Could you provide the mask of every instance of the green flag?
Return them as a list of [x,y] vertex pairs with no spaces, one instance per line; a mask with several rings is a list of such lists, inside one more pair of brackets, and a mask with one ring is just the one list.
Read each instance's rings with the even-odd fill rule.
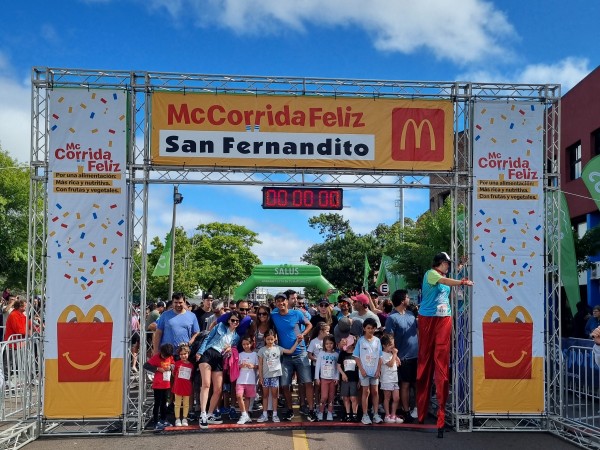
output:
[[580,299],[579,283],[573,235],[568,206],[564,193],[560,191],[560,210],[559,214],[560,238],[560,266],[561,280],[563,284],[572,313],[575,314],[577,310],[576,306]]
[[393,263],[393,259],[387,255],[383,255],[381,260],[378,277],[376,281],[376,286],[379,287],[382,283],[387,282],[389,287],[389,291],[390,295],[394,292],[399,289],[405,289],[407,285],[403,275],[392,272],[390,268]]
[[581,177],[591,196],[600,211],[600,155],[591,159],[586,165],[583,169]]
[[365,253],[364,268],[363,286],[365,290],[368,289],[369,274],[371,269],[366,255]]
[[168,276],[170,272],[170,265],[171,243],[171,233],[168,233],[166,241],[165,246],[157,263],[152,275],[156,277],[161,276]]

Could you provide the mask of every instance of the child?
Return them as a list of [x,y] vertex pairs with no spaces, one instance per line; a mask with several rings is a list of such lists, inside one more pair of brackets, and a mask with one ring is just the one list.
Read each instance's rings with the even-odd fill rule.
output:
[[192,394],[192,378],[194,370],[194,365],[189,361],[190,347],[186,344],[180,344],[179,349],[179,360],[175,362],[174,375],[174,382],[172,392],[174,395],[175,417],[176,415],[175,427],[188,426],[187,416],[189,412],[190,398]]
[[[308,358],[311,362],[311,375],[312,379],[316,380],[315,373],[315,368],[317,359],[323,347],[323,338],[328,335],[330,330],[330,326],[325,322],[319,322],[315,328],[316,332],[316,336],[310,342],[307,348],[307,354]],[[319,389],[314,389],[316,400],[315,404],[319,404]]]
[[250,399],[256,397],[256,371],[259,362],[257,353],[252,350],[252,338],[247,336],[242,339],[241,343],[243,351],[239,355],[239,362],[240,372],[236,384],[236,394],[241,412],[241,416],[237,424],[242,425],[246,423],[251,423],[252,421],[249,415],[249,409]]
[[[273,408],[272,419],[273,422],[280,422],[277,412],[279,378],[282,374],[281,354],[293,354],[299,342],[303,340],[302,334],[298,334],[297,339],[294,343],[291,349],[285,349],[279,346],[275,345],[275,332],[272,328],[265,332],[264,338],[265,340],[265,346],[260,349],[258,353],[259,363],[259,381],[263,388],[263,406],[269,405],[269,398],[271,399]],[[256,422],[262,423],[268,420],[267,410],[263,408],[263,413]]]
[[323,420],[323,416],[325,405],[328,401],[328,406],[327,421],[333,421],[333,414],[335,391],[339,376],[337,367],[338,355],[335,349],[335,340],[333,336],[329,334],[323,338],[323,348],[318,357],[316,362],[315,375],[315,383],[321,387],[320,391],[321,401],[320,408],[317,417],[319,421]]
[[160,430],[172,425],[166,420],[167,408],[167,402],[169,394],[171,373],[174,368],[173,350],[173,345],[169,344],[163,344],[160,348],[159,354],[153,356],[143,365],[144,369],[154,373],[154,378],[152,384],[154,395],[153,417],[155,424],[155,430]]
[[[398,366],[402,363],[397,355],[398,351],[394,345],[394,339],[392,335],[384,334],[380,340],[383,351],[382,355],[381,384],[381,388],[384,392],[384,399],[383,403],[385,414],[385,423],[404,423],[403,419],[395,416],[398,408],[400,394],[398,380]],[[391,410],[390,407],[390,397],[391,399]]]
[[355,348],[355,336],[349,335],[345,340],[338,359],[338,369],[342,379],[340,393],[344,403],[345,411],[345,415],[342,421],[349,422],[355,422],[357,418],[358,406],[357,398],[359,377],[356,362],[352,355]]
[[[362,406],[363,414],[361,422],[366,425],[374,423],[381,423],[383,420],[378,413],[379,402],[378,387],[382,361],[382,354],[381,341],[373,334],[377,328],[377,323],[374,318],[368,317],[363,322],[363,335],[358,341],[353,353],[353,355],[359,370],[359,378],[362,388]],[[373,419],[369,418],[368,409],[369,392],[371,394],[371,398],[373,409]]]

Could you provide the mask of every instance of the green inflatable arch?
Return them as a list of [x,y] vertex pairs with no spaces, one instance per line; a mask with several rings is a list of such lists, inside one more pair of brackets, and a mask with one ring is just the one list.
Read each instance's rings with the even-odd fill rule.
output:
[[[294,265],[284,264],[282,265],[261,265],[255,266],[250,277],[241,284],[234,292],[234,300],[244,299],[251,291],[257,287],[288,287],[292,286],[313,287],[319,289],[324,295],[328,295],[329,302],[333,302],[337,301],[337,292],[332,284],[323,277],[319,267],[312,265]],[[335,290],[332,294],[331,290]]]

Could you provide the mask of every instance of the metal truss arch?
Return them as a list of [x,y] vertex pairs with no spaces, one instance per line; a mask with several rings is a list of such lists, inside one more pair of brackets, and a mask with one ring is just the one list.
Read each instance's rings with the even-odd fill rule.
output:
[[[136,256],[136,251],[147,247],[149,187],[154,184],[331,186],[336,187],[428,189],[449,194],[453,199],[451,252],[471,254],[471,197],[473,189],[473,104],[478,100],[505,102],[509,100],[537,101],[543,105],[547,117],[545,130],[547,159],[544,176],[547,196],[546,224],[557,224],[558,204],[553,194],[558,190],[560,99],[560,86],[551,84],[521,84],[380,80],[171,73],[166,72],[71,69],[65,68],[33,67],[32,75],[31,213],[29,245],[28,295],[41,294],[42,302],[39,313],[43,315],[43,302],[45,281],[46,205],[48,154],[48,108],[46,92],[58,87],[123,89],[130,97],[129,118],[127,179],[130,216],[127,237],[129,251],[128,278],[128,304],[124,306],[124,314],[132,314],[134,296],[139,296],[141,311],[146,308],[146,252],[142,251]],[[300,169],[291,167],[281,169],[237,167],[176,167],[153,165],[150,157],[152,108],[152,97],[155,92],[207,93],[304,96],[450,100],[454,105],[454,168],[446,172],[434,172]],[[557,432],[561,425],[549,425],[550,421],[561,417],[563,407],[560,350],[560,288],[557,269],[553,262],[558,261],[558,248],[547,245],[545,263],[547,275],[546,321],[546,399],[547,411],[537,417],[512,418],[511,426],[504,418],[475,416],[472,405],[471,344],[472,315],[470,298],[466,298],[456,322],[452,360],[452,393],[448,403],[449,421],[459,431],[494,429],[518,430],[522,428]],[[40,404],[24,421],[36,421],[39,433],[49,435],[88,435],[105,433],[140,434],[144,429],[151,406],[145,377],[136,378],[128,369],[131,365],[129,359],[125,364],[122,416],[100,420],[46,421]],[[465,212],[467,233],[461,234],[456,226],[460,202]],[[144,362],[148,349],[141,345],[139,359]],[[131,330],[123,330],[124,347],[129,341]]]

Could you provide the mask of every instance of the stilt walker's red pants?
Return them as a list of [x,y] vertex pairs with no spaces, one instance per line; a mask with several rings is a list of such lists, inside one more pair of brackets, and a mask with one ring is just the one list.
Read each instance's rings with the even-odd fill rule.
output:
[[423,422],[428,412],[430,399],[432,378],[435,377],[436,395],[438,403],[437,428],[443,428],[445,421],[445,407],[449,390],[449,364],[451,349],[452,317],[432,317],[419,315],[418,324],[418,342],[419,346],[417,368],[417,409],[419,422]]

